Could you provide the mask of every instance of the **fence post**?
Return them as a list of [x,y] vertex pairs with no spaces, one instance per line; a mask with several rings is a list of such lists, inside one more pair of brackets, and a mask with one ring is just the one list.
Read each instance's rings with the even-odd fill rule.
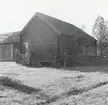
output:
[[95,63],[96,65],[96,61],[97,53],[97,41],[95,41]]
[[66,67],[66,65],[67,61],[66,63],[67,57],[67,52],[65,48],[64,55],[64,67]]

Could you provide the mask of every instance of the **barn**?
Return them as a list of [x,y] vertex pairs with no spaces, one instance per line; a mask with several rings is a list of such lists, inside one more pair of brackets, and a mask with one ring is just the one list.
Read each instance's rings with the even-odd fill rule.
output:
[[4,34],[0,34],[0,61],[14,61],[15,59],[15,53],[16,49],[19,49],[19,39],[20,41],[19,34],[20,33],[18,30],[17,32],[13,32]]
[[[63,65],[69,64],[84,61],[84,59],[86,59],[85,62],[88,61],[89,58],[96,56],[96,40],[92,37],[80,29],[73,25],[55,18],[41,13],[36,13],[23,29],[20,33],[20,50],[21,54],[27,54],[27,53],[31,54],[32,51],[33,55],[31,62],[32,61],[36,64],[37,61],[38,63],[43,65],[46,64],[53,64],[53,62],[59,62],[59,64]],[[70,61],[68,60],[71,59]]]

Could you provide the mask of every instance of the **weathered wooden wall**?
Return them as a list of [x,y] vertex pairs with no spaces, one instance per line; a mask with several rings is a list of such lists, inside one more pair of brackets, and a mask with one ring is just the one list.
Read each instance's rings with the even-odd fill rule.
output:
[[29,23],[29,24],[26,29],[21,32],[20,37],[21,42],[20,43],[20,51],[22,54],[26,53],[25,43],[28,44],[26,43],[30,44],[30,51],[31,49],[34,53],[35,51],[36,59],[37,60],[46,60],[50,59],[50,56],[48,55],[55,56],[54,54],[56,53],[57,47],[57,36],[58,36],[49,26],[48,27],[44,21],[37,17],[37,18],[34,19],[33,22]]
[[85,42],[81,39],[78,37],[77,37],[74,35],[70,36],[72,35],[61,35],[60,38],[59,42],[60,44],[61,53],[64,53],[64,50],[62,49],[67,49],[67,55],[83,56],[95,56],[96,55],[95,52],[96,51],[95,44],[95,39],[93,44],[93,42],[90,43],[92,44],[87,44],[87,42]]
[[11,61],[15,60],[15,50],[18,49],[19,45],[18,47],[18,43],[3,43],[5,44],[0,44],[0,61]]
[[[83,56],[85,55],[90,56],[94,56],[95,54],[94,46],[92,42],[88,40],[93,40],[94,42],[94,39],[90,37],[89,39],[86,35],[82,35],[85,34],[81,31],[83,33],[80,33],[80,32],[74,35],[60,33],[59,36],[50,26],[49,28],[48,24],[37,16],[38,17],[33,18],[25,27],[21,32],[20,35],[20,50],[21,54],[26,54],[27,50],[26,46],[29,46],[28,50],[29,50],[35,53],[35,58],[32,58],[38,61],[45,62],[51,62],[52,59],[49,59],[58,55],[58,53],[63,56],[64,56],[64,53],[65,49],[70,49],[66,51],[69,53],[71,53],[71,55],[80,56],[78,55]],[[92,43],[93,46],[88,46],[88,49],[85,47],[86,43]]]
[[13,60],[13,44],[1,44],[0,47],[0,61],[7,61],[5,60],[9,61],[7,60]]

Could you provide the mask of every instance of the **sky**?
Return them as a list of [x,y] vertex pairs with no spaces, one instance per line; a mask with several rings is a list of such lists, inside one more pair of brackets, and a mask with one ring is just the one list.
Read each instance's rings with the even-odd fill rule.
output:
[[5,33],[11,32],[18,31],[22,30],[27,23],[32,17],[36,12],[40,12],[54,17],[70,23],[80,28],[83,24],[85,27],[84,31],[91,35],[92,35],[92,28],[96,19],[98,15],[103,16],[104,19],[107,20],[108,20],[108,0],[0,0],[0,34]]

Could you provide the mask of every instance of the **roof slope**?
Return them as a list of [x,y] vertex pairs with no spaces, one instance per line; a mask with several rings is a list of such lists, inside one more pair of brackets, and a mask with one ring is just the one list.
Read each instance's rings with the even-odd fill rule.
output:
[[57,28],[61,33],[72,34],[76,32],[77,29],[78,28],[73,25],[68,23],[55,18],[41,13],[36,13],[37,17],[38,15],[39,17],[53,25],[55,28],[56,26],[56,30]]
[[73,25],[68,23],[55,18],[44,14],[40,13],[37,12],[26,25],[21,32],[20,35],[25,34],[26,34],[26,31],[29,32],[27,31],[31,29],[29,29],[31,25],[32,27],[34,22],[35,24],[34,25],[33,29],[36,25],[36,24],[35,20],[36,22],[36,18],[38,18],[45,22],[48,27],[52,28],[54,32],[55,32],[59,35],[63,34],[68,35],[74,35],[75,40],[81,40],[82,42],[86,40],[87,43],[87,41],[91,43],[92,41],[94,44],[95,39],[80,29]]
[[18,32],[13,32],[4,34],[0,34],[0,44],[7,43],[15,42],[19,42],[19,35],[20,31],[16,31]]
[[68,23],[55,18],[41,13],[37,13],[35,14],[44,20],[47,21],[51,24],[62,33],[64,34],[71,35],[76,35],[77,34],[81,36],[81,35],[88,38],[93,39],[95,39],[89,35],[77,27],[73,25]]

